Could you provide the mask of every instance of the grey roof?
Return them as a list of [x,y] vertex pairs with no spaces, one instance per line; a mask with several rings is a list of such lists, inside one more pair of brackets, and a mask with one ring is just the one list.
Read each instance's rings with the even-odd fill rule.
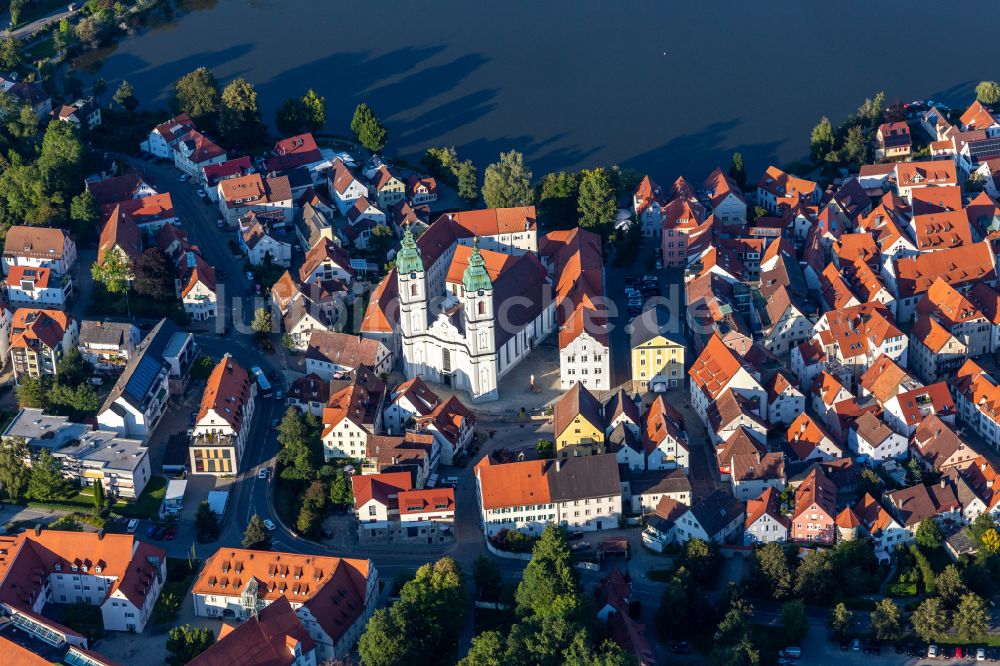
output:
[[737,499],[727,492],[723,491],[716,491],[691,507],[690,512],[710,537],[715,535],[745,511],[745,503]]
[[646,342],[658,335],[662,335],[666,338],[681,345],[685,344],[680,319],[671,320],[670,311],[665,306],[657,305],[643,312],[631,321],[630,346],[633,348]]
[[133,328],[134,324],[126,323],[91,320],[82,320],[79,335],[79,344],[84,345],[89,344],[122,346],[127,338],[129,330]]
[[146,396],[164,365],[165,352],[179,329],[174,323],[164,318],[158,323],[140,343],[125,369],[108,396],[100,411],[106,411],[121,397],[136,405],[143,405]]
[[638,435],[624,422],[620,422],[612,431],[608,436],[607,440],[611,450],[616,451],[623,447],[627,447],[640,453],[644,452],[644,444]]
[[679,468],[667,471],[627,471],[624,480],[629,481],[631,495],[679,493],[685,492],[690,493],[692,488],[690,482],[683,470]]
[[78,439],[91,430],[89,425],[77,423],[71,423],[67,417],[54,415],[45,415],[41,409],[25,408],[20,411],[3,433],[3,438],[19,437],[24,439],[30,448],[45,448],[51,450],[57,450]]
[[557,501],[603,497],[621,494],[618,466],[614,454],[573,457],[552,461],[547,472],[551,499]]
[[115,432],[100,430],[87,432],[72,446],[59,450],[58,454],[86,463],[99,463],[101,467],[131,472],[140,465],[143,459],[147,454],[147,448],[140,439],[124,437]]

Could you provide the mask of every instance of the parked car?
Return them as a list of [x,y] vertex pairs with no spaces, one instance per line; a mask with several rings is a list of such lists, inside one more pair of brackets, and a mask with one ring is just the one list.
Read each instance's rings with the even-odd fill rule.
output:
[[226,225],[223,219],[219,218],[221,219],[218,219],[216,224],[219,229],[224,229]]
[[852,651],[860,651],[861,649],[861,643],[859,639],[855,638],[852,642],[851,647]]
[[197,191],[198,195],[203,198],[207,198],[207,194],[205,190],[201,188],[200,187]]
[[185,173],[186,174],[181,174],[178,179],[181,182],[186,182],[190,177],[189,175]]
[[580,541],[575,543],[570,546],[571,551],[580,551],[585,550],[590,548],[589,542],[585,541]]
[[248,271],[246,271],[244,275],[247,280],[253,282],[254,278],[254,276],[252,272]]
[[985,648],[981,647],[976,650],[976,661],[987,661],[987,653]]
[[679,641],[681,642],[674,643],[671,648],[671,651],[676,654],[689,654],[691,650],[688,642],[684,641]]
[[928,658],[937,658],[939,655],[939,650],[938,645],[932,644],[928,646],[927,653]]
[[126,530],[128,534],[133,534],[136,532],[138,525],[138,519],[132,519],[128,522]]
[[582,539],[584,537],[584,533],[581,531],[572,531],[566,536],[569,541]]
[[158,541],[163,539],[166,532],[166,528],[162,526],[156,527],[156,531],[153,536],[153,539]]
[[259,470],[258,474],[258,478],[261,479],[267,479],[269,475],[269,469],[267,468],[263,468]]
[[155,535],[157,530],[157,526],[154,524],[155,525],[151,525],[146,529],[145,533],[146,537],[151,538]]
[[169,541],[174,539],[176,535],[176,531],[175,528],[168,528],[164,534],[164,538]]
[[264,525],[268,531],[274,531],[276,528],[275,524],[269,519],[264,519],[263,524],[264,522]]
[[88,383],[95,386],[101,386],[103,383],[103,378],[99,376],[93,376],[88,379]]
[[955,658],[962,658],[965,656],[963,648],[960,646],[956,646],[954,649],[954,654]]

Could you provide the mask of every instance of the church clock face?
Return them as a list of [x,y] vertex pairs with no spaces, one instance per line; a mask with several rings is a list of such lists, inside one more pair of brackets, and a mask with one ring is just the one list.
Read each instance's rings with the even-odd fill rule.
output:
[[478,296],[483,296],[484,294],[484,290],[479,290],[478,292]]
[[416,279],[416,274],[415,272],[411,272],[410,277],[412,279]]

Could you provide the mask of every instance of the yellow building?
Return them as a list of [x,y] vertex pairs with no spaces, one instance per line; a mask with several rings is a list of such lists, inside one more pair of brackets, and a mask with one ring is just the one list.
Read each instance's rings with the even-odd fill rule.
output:
[[605,430],[602,405],[593,394],[580,383],[576,383],[555,405],[553,414],[556,454],[561,457],[595,455],[605,453]]
[[683,386],[685,371],[685,343],[679,317],[672,320],[666,307],[658,306],[644,312],[632,321],[632,331],[630,335],[632,381],[634,390],[640,391],[649,390],[659,392]]

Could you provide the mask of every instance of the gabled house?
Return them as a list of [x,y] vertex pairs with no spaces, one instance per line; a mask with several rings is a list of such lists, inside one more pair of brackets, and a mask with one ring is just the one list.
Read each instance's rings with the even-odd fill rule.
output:
[[645,455],[645,467],[649,470],[667,470],[679,468],[686,472],[689,466],[689,446],[682,415],[660,395],[653,402],[641,418],[641,439]]
[[806,413],[802,413],[790,424],[786,432],[786,444],[791,459],[803,462],[815,460],[822,461],[841,457],[845,454],[842,448],[824,428]]
[[217,312],[216,278],[215,269],[210,265],[194,250],[190,250],[184,253],[182,261],[178,269],[178,276],[175,280],[175,286],[176,292],[181,301],[185,312],[195,321],[203,321],[216,316]]
[[134,354],[141,339],[140,331],[134,324],[95,320],[83,320],[80,325],[78,343],[80,352],[84,359],[93,364],[97,371],[117,373],[123,371],[128,362]]
[[78,338],[78,323],[73,317],[61,311],[32,308],[19,308],[14,312],[10,326],[10,337],[9,352],[15,381],[19,382],[21,377],[41,377],[45,375],[58,376],[57,364],[69,350],[77,346]]
[[605,424],[603,414],[603,407],[596,397],[580,383],[577,383],[555,403],[553,410],[553,423],[556,455],[560,457],[603,454],[605,450],[604,441]]
[[915,535],[920,522],[926,519],[931,519],[939,523],[953,524],[962,522],[961,507],[954,488],[943,478],[939,484],[931,486],[919,484],[884,494],[884,497],[895,518],[906,530]]
[[202,170],[210,165],[227,161],[226,151],[210,139],[195,129],[192,127],[179,136],[172,144],[172,155],[175,167],[199,181],[201,180]]
[[865,533],[872,541],[875,553],[880,562],[888,562],[890,556],[898,545],[912,541],[913,535],[878,501],[867,493],[857,503],[853,510],[855,514],[860,520]]
[[909,127],[905,121],[894,122],[881,124],[876,131],[877,146],[875,152],[876,160],[907,157],[910,153],[912,144]]
[[869,412],[864,412],[855,420],[853,425],[848,432],[848,442],[851,449],[856,455],[865,456],[874,462],[882,462],[886,460],[901,458],[907,454],[908,446],[907,437],[897,432],[891,428],[878,417]]
[[1000,447],[1000,386],[994,378],[973,359],[968,359],[950,381],[961,421],[970,427],[995,448]]
[[192,439],[189,448],[192,474],[209,474],[217,476],[234,475],[238,473],[251,426],[255,403],[257,382],[227,353],[212,371],[207,382],[193,429]]
[[46,268],[61,276],[69,276],[71,271],[77,260],[77,251],[76,244],[68,233],[61,229],[44,227],[15,225],[8,229],[5,239],[2,258],[3,275],[7,275],[12,267]]
[[363,459],[366,455],[368,439],[382,431],[382,407],[386,392],[385,384],[364,366],[357,369],[347,385],[333,393],[322,415],[323,429],[321,437],[324,448],[324,455],[327,460],[334,458]]
[[791,538],[796,541],[813,542],[831,544],[836,540],[836,524],[835,526],[837,488],[822,470],[814,468],[796,489],[794,510],[791,520]]
[[376,374],[388,373],[392,366],[392,356],[389,350],[379,341],[343,333],[323,330],[314,330],[310,336],[306,354],[306,371],[317,375],[326,380],[332,379],[336,374],[355,372],[363,365]]
[[368,187],[358,178],[339,157],[334,160],[333,167],[328,174],[328,190],[333,198],[335,204],[341,215],[345,215],[359,198],[369,196]]
[[674,540],[679,543],[686,543],[693,538],[699,538],[709,543],[728,543],[741,536],[745,521],[745,504],[725,491],[715,491],[689,507],[682,507],[673,525]]
[[883,404],[885,421],[897,431],[907,436],[912,436],[919,424],[929,415],[937,415],[943,420],[954,424],[957,412],[954,401],[945,382],[938,382],[928,386],[916,388],[899,392]]
[[173,159],[173,149],[183,136],[190,130],[194,129],[195,125],[191,118],[185,113],[158,125],[151,131],[148,136],[139,146],[142,151],[160,158]]
[[779,495],[779,491],[772,487],[768,487],[758,498],[747,500],[743,541],[745,545],[755,545],[776,542],[781,543],[787,540],[789,532],[790,522],[789,518],[781,513]]
[[920,422],[910,440],[910,453],[927,468],[939,472],[943,472],[951,468],[964,468],[980,455],[971,445],[957,434],[951,425],[945,422],[935,414],[930,414]]
[[708,341],[704,349],[689,370],[691,403],[695,411],[706,425],[708,424],[707,411],[710,402],[716,400],[725,391],[730,390],[749,399],[757,398],[763,414],[767,412],[767,394],[757,378],[744,366],[744,361],[725,345],[718,335],[713,335]]
[[773,425],[793,424],[805,410],[805,396],[792,382],[791,378],[783,371],[777,371],[763,384],[768,393],[768,408],[767,421]]
[[280,213],[285,224],[292,222],[294,210],[291,186],[287,176],[271,176],[263,177],[259,174],[252,173],[245,176],[222,180],[217,184],[219,207],[219,211],[225,221],[233,222],[251,212],[272,212]]
[[407,191],[406,183],[391,169],[386,164],[381,164],[370,179],[370,189],[375,195],[376,203],[379,209],[386,210],[405,199]]
[[272,264],[282,266],[287,268],[291,261],[291,244],[282,236],[275,234],[265,214],[258,216],[254,211],[239,219],[239,228],[237,234],[237,243],[251,264],[255,266],[265,265],[268,256]]

